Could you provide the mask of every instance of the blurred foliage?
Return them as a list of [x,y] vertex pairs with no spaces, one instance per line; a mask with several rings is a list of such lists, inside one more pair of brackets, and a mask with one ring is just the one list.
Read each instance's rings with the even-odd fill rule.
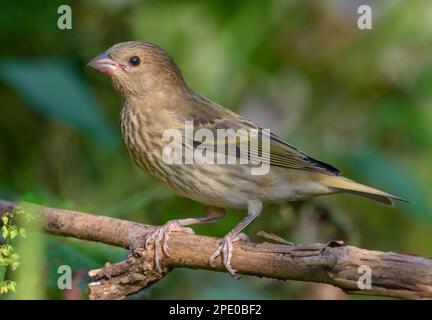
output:
[[[404,1],[399,0],[361,1],[351,0],[297,1],[173,1],[102,0],[94,1],[20,1],[2,0],[0,13],[2,49],[0,56],[0,197],[100,213],[153,224],[162,224],[169,219],[201,215],[205,210],[201,205],[179,197],[151,179],[134,166],[121,146],[118,130],[119,99],[108,80],[85,67],[89,60],[115,43],[130,40],[146,40],[159,44],[173,56],[182,69],[189,85],[205,96],[271,128],[303,151],[340,167],[347,176],[409,199],[413,205],[399,204],[394,209],[346,195],[323,197],[310,202],[267,206],[263,215],[247,231],[253,237],[260,230],[273,232],[294,242],[324,241],[341,239],[369,248],[432,255],[431,215],[432,163],[432,43],[430,36],[432,3],[420,0]],[[124,250],[97,244],[39,234],[21,250],[27,276],[17,282],[28,294],[14,297],[69,299],[86,298],[85,271],[119,260],[127,254]],[[303,284],[245,277],[235,282],[226,275],[204,271],[176,270],[164,280],[132,298],[245,298],[279,299],[311,297],[316,287]],[[227,216],[221,223],[194,227],[197,233],[221,236],[236,224],[245,213],[230,209]],[[74,275],[74,290],[57,290],[57,267],[63,264],[71,265]],[[358,30],[357,25],[357,6],[364,2],[373,7],[373,30]],[[73,30],[57,29],[57,7],[68,3],[73,9]],[[43,261],[35,263],[35,253],[42,253]]]

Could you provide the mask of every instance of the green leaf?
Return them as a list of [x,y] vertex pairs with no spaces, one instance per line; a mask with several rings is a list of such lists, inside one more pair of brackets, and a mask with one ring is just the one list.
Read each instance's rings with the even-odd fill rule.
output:
[[9,229],[9,235],[10,239],[13,239],[18,235],[18,231],[16,226],[10,226]]
[[3,225],[7,225],[9,220],[9,217],[7,215],[3,215],[2,218]]
[[18,261],[16,261],[12,263],[11,264],[10,266],[12,270],[16,270],[20,264],[20,262]]
[[12,246],[8,244],[5,244],[0,246],[0,256],[2,256],[6,257],[10,256],[13,251],[13,250]]
[[101,112],[98,105],[89,92],[84,80],[74,71],[70,65],[64,62],[55,60],[2,60],[0,63],[0,77],[8,83],[29,102],[29,106],[47,116],[71,126],[82,131],[86,132],[92,136],[105,147],[112,147],[115,143],[113,132],[110,126]]
[[14,292],[16,291],[16,287],[17,285],[15,281],[8,281],[8,286],[9,292]]
[[7,239],[9,234],[9,230],[8,230],[7,226],[2,226],[1,231],[2,231],[2,235],[3,239]]

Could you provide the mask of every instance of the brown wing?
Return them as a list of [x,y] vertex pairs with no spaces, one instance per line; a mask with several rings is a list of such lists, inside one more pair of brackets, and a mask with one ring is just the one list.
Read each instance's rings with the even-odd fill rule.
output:
[[[185,120],[193,120],[195,131],[201,128],[205,128],[211,130],[215,138],[217,135],[217,129],[233,129],[237,134],[239,129],[251,130],[252,129],[258,130],[260,135],[268,135],[270,142],[270,149],[264,151],[260,142],[252,153],[253,146],[250,144],[246,155],[241,153],[245,151],[239,147],[239,143],[240,137],[246,137],[240,133],[235,144],[229,142],[229,138],[224,141],[216,141],[213,150],[225,150],[225,155],[230,152],[238,158],[242,156],[252,160],[262,160],[264,158],[270,159],[270,165],[294,169],[323,172],[335,175],[339,175],[342,173],[336,167],[313,158],[300,151],[284,141],[279,137],[272,133],[268,134],[263,128],[255,123],[240,116],[230,110],[220,106],[199,96],[195,96],[196,100],[195,110],[190,110],[190,113],[183,113],[187,116]],[[201,141],[193,141],[193,148],[205,147],[210,142],[206,141],[203,145]],[[218,143],[225,144],[226,148],[217,148]],[[256,153],[262,157],[256,158]],[[266,154],[270,151],[270,155]]]

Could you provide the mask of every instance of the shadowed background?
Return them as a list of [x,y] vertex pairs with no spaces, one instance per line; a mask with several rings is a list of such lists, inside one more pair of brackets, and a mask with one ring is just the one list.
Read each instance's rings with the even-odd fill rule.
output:
[[[2,1],[0,15],[2,49],[0,55],[0,198],[24,200],[47,205],[98,213],[160,226],[170,219],[202,215],[205,208],[200,204],[177,196],[142,172],[130,161],[120,141],[119,124],[120,101],[107,78],[85,67],[88,61],[115,43],[131,40],[147,40],[160,45],[170,53],[183,71],[187,83],[199,93],[268,127],[304,152],[340,168],[346,176],[411,200],[413,205],[397,204],[397,208],[389,208],[354,196],[340,195],[317,198],[310,202],[267,206],[262,215],[246,231],[254,241],[263,241],[254,234],[263,229],[297,243],[338,240],[371,249],[416,253],[427,256],[432,255],[432,199],[428,196],[432,191],[432,106],[432,44],[429,31],[432,26],[432,4],[425,1],[295,1],[169,1],[100,0],[92,2],[78,1],[23,2]],[[6,277],[18,280],[17,292],[1,298],[36,298],[73,299],[86,298],[86,270],[120,260],[128,253],[123,250],[76,240],[30,234],[19,246],[22,263],[16,272],[9,271]],[[143,299],[172,298],[280,299],[299,298],[347,298],[339,291],[330,287],[247,277],[235,281],[227,275],[205,271],[175,270],[165,280],[131,298]],[[221,237],[239,221],[246,212],[229,210],[225,219],[217,224],[193,227],[197,233]],[[71,265],[74,290],[62,291],[57,288],[57,267],[63,264]],[[373,11],[373,30],[357,29],[357,9],[360,4],[370,4]],[[57,9],[62,3],[72,6],[73,30],[59,30]]]

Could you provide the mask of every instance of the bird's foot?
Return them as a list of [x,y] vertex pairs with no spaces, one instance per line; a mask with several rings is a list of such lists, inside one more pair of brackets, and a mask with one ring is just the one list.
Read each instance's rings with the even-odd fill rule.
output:
[[210,258],[210,265],[214,267],[216,266],[216,259],[220,254],[222,259],[223,264],[229,273],[233,277],[237,277],[236,272],[238,270],[233,269],[231,265],[231,260],[233,252],[233,242],[240,241],[248,241],[249,237],[245,234],[241,233],[233,237],[229,232],[223,239],[221,243],[218,248]]
[[162,272],[160,251],[164,254],[169,257],[168,248],[168,241],[170,233],[174,231],[178,231],[187,233],[194,234],[194,232],[191,228],[183,227],[180,220],[173,220],[167,222],[164,226],[159,227],[152,233],[146,237],[145,245],[145,249],[149,249],[153,245],[154,255],[154,261],[156,268],[159,272]]

